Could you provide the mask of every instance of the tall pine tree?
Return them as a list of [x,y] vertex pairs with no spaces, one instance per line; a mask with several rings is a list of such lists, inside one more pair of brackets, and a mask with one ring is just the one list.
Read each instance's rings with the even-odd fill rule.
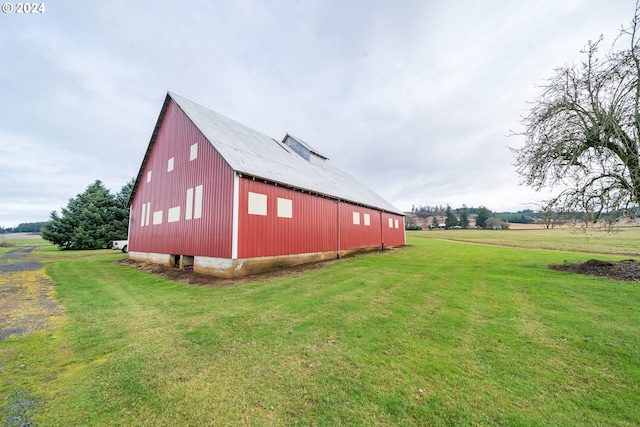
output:
[[450,228],[453,227],[458,226],[459,222],[458,218],[457,217],[453,212],[450,206],[448,205],[447,205],[445,214],[446,216],[445,220],[445,224],[446,228]]
[[463,229],[467,229],[469,226],[469,215],[468,208],[464,203],[463,206],[460,212],[460,225]]
[[55,211],[51,212],[49,222],[42,228],[42,237],[63,249],[93,249],[108,248],[110,241],[127,238],[129,214],[126,208],[126,201],[131,190],[129,184],[125,185],[117,196],[112,195],[98,179],[92,184],[90,184],[84,192],[69,200],[67,207],[61,209],[61,216]]

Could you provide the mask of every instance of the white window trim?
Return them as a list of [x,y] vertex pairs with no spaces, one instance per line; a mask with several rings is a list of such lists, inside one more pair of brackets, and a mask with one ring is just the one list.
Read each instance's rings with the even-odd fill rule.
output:
[[283,218],[292,218],[292,201],[291,199],[281,198],[277,198],[278,205],[277,208],[277,216]]
[[143,227],[145,226],[146,210],[147,204],[143,202],[142,207],[141,218],[141,222],[140,226]]
[[358,212],[353,212],[353,224],[356,225],[360,225],[360,213]]
[[198,143],[195,143],[190,146],[190,155],[189,160],[192,161],[198,158]]
[[146,205],[146,211],[145,226],[149,226],[150,222],[150,215],[151,211],[150,206],[150,202],[147,202]]
[[203,185],[198,185],[195,189],[195,194],[194,207],[193,218],[195,219],[199,219],[202,217],[203,197]]
[[191,220],[193,217],[193,188],[188,188],[186,192],[185,213],[185,220]]
[[169,223],[176,222],[180,220],[180,212],[181,208],[180,206],[176,206],[176,207],[171,208],[168,210],[167,221]]
[[252,215],[267,216],[267,195],[265,194],[250,192],[248,192],[248,214]]
[[163,211],[161,210],[157,211],[156,210],[153,214],[153,225],[158,225],[162,224],[163,220]]

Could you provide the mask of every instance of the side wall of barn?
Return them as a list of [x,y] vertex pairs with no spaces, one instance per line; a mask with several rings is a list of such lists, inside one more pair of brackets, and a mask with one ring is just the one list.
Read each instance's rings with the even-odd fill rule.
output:
[[394,246],[401,246],[406,244],[405,220],[405,216],[385,212],[381,212],[381,218],[382,222],[381,226],[383,235],[383,239],[385,246],[393,247]]
[[239,184],[238,243],[238,258],[247,258],[333,251],[334,253],[338,250],[337,241],[338,232],[336,202],[333,200],[248,178],[241,178]]
[[233,194],[234,172],[203,135],[174,102],[170,100],[150,154],[146,160],[140,182],[131,207],[129,246],[130,256],[135,258],[137,254],[159,254],[232,258]]
[[380,248],[384,246],[396,246],[405,244],[404,217],[304,192],[249,178],[241,178],[239,186],[238,241],[238,258],[268,257],[296,254],[334,252],[336,257],[341,253],[364,248]]

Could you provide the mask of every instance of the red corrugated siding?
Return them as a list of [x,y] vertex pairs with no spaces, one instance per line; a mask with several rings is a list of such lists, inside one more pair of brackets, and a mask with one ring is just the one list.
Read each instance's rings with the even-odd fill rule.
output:
[[[381,212],[376,210],[362,207],[343,202],[340,203],[341,220],[340,228],[341,239],[340,244],[341,250],[376,247],[382,246],[381,216]],[[359,224],[354,224],[354,213],[358,213]],[[369,215],[369,225],[365,225],[365,214]]]
[[[405,231],[404,216],[391,214],[390,213],[382,212],[382,229],[385,246],[398,246],[406,244]],[[392,222],[390,227],[389,218]]]
[[[337,202],[332,200],[247,178],[241,178],[239,189],[239,206],[238,257],[242,258],[331,251],[337,251]],[[267,216],[253,215],[248,213],[248,192],[267,195]],[[277,197],[292,200],[292,218],[281,218],[277,216]]]
[[[231,258],[232,238],[233,187],[234,173],[219,154],[174,102],[170,101],[151,154],[146,164],[143,176],[132,204],[129,243],[129,251]],[[187,189],[203,185],[202,218],[185,220]],[[142,204],[150,203],[149,226],[141,226]],[[168,222],[169,209],[180,206],[180,216],[177,222]],[[157,211],[163,211],[162,224],[153,225],[153,213]],[[198,154],[195,160],[190,161],[190,146],[198,142]],[[173,171],[167,171],[168,159],[174,157]],[[145,180],[149,170],[152,174],[150,183]]]
[[[331,251],[378,247],[383,246],[394,246],[404,244],[404,220],[402,216],[385,213],[377,210],[308,194],[250,178],[241,178],[239,188],[239,207],[238,258],[242,258]],[[267,215],[256,215],[248,213],[249,192],[267,195]],[[277,198],[292,199],[292,218],[278,218],[277,213]],[[354,224],[354,211],[359,214],[360,224]],[[365,224],[365,214],[369,215],[369,225]],[[388,225],[388,218],[392,218],[392,229]],[[398,220],[398,228],[394,227]],[[341,221],[338,225],[338,215]]]

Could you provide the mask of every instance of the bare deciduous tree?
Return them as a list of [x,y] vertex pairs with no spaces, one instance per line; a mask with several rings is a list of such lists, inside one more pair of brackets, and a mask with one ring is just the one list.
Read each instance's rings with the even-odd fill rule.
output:
[[640,46],[639,41],[640,3],[636,3],[635,15],[629,28],[623,28],[608,54],[598,57],[602,36],[597,42],[589,42],[584,52],[586,58],[581,64],[558,68],[544,86],[541,94],[534,102],[529,115],[523,118],[526,146],[513,150],[516,157],[515,165],[525,184],[537,190],[547,187],[560,188],[560,193],[548,202],[548,207],[560,211],[584,212],[594,222],[604,213],[636,213],[640,204]]

